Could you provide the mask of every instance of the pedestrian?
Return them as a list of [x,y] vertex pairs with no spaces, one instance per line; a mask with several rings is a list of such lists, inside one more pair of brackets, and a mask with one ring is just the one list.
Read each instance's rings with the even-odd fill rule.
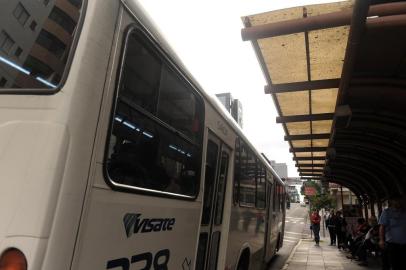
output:
[[330,246],[336,245],[336,231],[335,227],[336,221],[336,216],[333,209],[331,211],[327,219],[326,220],[326,226],[329,232],[330,240]]
[[341,211],[337,211],[336,214],[336,219],[335,226],[337,238],[337,245],[338,249],[341,249],[342,247],[343,251],[345,247],[346,229],[347,224],[345,220],[342,216],[342,212]]
[[314,209],[313,212],[310,217],[312,230],[314,234],[314,239],[316,243],[316,246],[319,246],[320,236],[319,237],[320,228],[320,224],[321,218],[317,209]]
[[406,200],[404,195],[402,196],[397,196],[389,201],[389,207],[384,210],[381,215],[379,221],[380,228],[379,229],[379,245],[382,249],[386,250],[386,254],[388,254],[389,262],[393,270],[397,270],[404,269],[403,260],[406,253]]

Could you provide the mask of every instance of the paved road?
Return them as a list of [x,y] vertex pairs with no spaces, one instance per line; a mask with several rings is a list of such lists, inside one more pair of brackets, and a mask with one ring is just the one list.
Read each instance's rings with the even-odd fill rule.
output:
[[297,203],[291,203],[291,208],[286,211],[285,234],[283,247],[272,260],[268,269],[269,270],[280,270],[284,265],[286,261],[291,253],[293,249],[301,238],[306,238],[310,237],[308,234],[309,230],[305,227],[307,216],[308,207],[302,207]]

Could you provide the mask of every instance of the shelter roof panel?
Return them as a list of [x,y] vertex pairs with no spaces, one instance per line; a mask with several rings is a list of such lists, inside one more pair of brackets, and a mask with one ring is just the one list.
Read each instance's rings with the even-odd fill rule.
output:
[[313,164],[325,164],[325,160],[313,160]]
[[304,45],[305,43],[305,38],[304,33],[300,33],[296,34],[293,34],[257,40],[266,65],[268,72],[273,83],[283,83],[305,81],[308,77],[307,69],[306,50]]
[[310,134],[310,122],[306,121],[308,122],[298,122],[286,123],[286,125],[289,135],[295,135],[306,134]]
[[312,112],[313,114],[326,113],[332,113],[335,111],[335,107],[337,98],[338,88],[335,88],[331,89],[315,90],[311,91],[311,100]]
[[327,147],[329,142],[329,139],[315,139],[312,141],[312,145],[315,147]]
[[295,157],[311,157],[311,152],[298,152],[294,154],[297,156]]
[[313,152],[312,155],[314,157],[319,157],[326,156],[326,152],[325,151],[322,151],[318,152]]
[[301,18],[303,17],[303,11],[302,7],[292,7],[294,8],[283,9],[274,11],[266,12],[254,15],[248,16],[248,18],[252,26],[254,26],[272,23],[284,21]]
[[292,141],[292,146],[295,147],[311,147],[311,140],[294,140],[296,141]]
[[354,0],[349,0],[351,1],[344,1],[331,3],[321,4],[312,5],[306,6],[307,12],[308,17],[314,16],[318,16],[318,15],[347,10],[352,9],[354,5]]
[[297,161],[298,163],[299,164],[312,164],[312,160],[301,160]]
[[318,121],[312,121],[312,130],[313,134],[317,134],[328,133],[331,131],[332,122],[334,122],[331,120],[322,120]]
[[322,166],[313,166],[312,168],[316,170],[321,170],[325,168]]
[[349,32],[349,26],[344,26],[342,27],[338,27],[319,30],[311,31],[309,33],[309,46],[311,78],[314,80],[330,79],[339,78],[341,74]]
[[309,95],[308,91],[297,91],[299,92],[294,92],[280,93],[276,94],[277,100],[280,106],[282,114],[282,116],[298,115],[302,115],[309,114]]
[[312,173],[312,174],[317,175],[323,175],[323,172],[319,172],[315,171],[313,172]]

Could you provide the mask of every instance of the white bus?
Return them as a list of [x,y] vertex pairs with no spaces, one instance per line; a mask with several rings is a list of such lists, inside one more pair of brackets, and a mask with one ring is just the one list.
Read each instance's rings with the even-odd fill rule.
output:
[[264,158],[254,149],[234,122],[212,98],[206,95],[169,47],[136,0],[9,0],[0,2],[0,270],[112,269],[116,270],[141,269],[183,269],[260,269],[282,245],[285,208],[285,187]]

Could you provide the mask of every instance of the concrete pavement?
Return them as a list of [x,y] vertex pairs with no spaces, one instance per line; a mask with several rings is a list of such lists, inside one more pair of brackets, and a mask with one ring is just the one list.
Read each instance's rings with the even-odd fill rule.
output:
[[303,237],[295,247],[284,265],[283,270],[359,270],[372,269],[376,270],[381,269],[379,261],[379,258],[368,258],[369,263],[368,267],[364,266],[359,266],[357,261],[346,258],[348,254],[347,252],[341,251],[335,246],[329,246],[330,240],[327,232],[325,237],[321,237],[320,246],[315,246],[315,243],[310,234],[310,225],[308,219],[303,230]]
[[334,246],[329,246],[327,239],[321,239],[323,240],[318,247],[314,245],[314,241],[310,239],[302,239],[297,245],[283,268],[283,270],[355,270],[376,269],[380,269],[380,268],[377,262],[378,258],[372,258],[373,262],[372,261],[368,267],[358,265],[356,261],[352,261],[346,258],[347,253],[339,250]]
[[285,264],[287,260],[293,249],[302,238],[306,236],[307,232],[304,232],[304,228],[307,221],[308,211],[308,207],[302,207],[297,203],[291,203],[291,208],[286,211],[285,230],[284,240],[282,249],[279,250],[272,260],[269,266],[268,270],[280,270]]

